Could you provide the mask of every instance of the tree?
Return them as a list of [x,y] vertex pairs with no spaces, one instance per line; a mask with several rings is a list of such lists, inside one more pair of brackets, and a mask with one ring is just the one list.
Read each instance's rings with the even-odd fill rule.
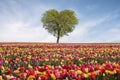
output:
[[74,29],[76,24],[78,24],[78,20],[76,16],[75,15],[74,11],[70,10],[65,10],[58,12],[57,10],[53,9],[46,11],[43,15],[41,19],[42,23],[43,23],[43,27],[50,33],[57,38],[57,43],[59,43],[60,36],[61,37],[65,36],[63,35],[68,35],[68,33],[72,32]]

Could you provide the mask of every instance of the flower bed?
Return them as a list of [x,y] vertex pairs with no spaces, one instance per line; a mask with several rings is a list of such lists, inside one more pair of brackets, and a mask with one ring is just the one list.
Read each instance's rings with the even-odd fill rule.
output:
[[1,43],[0,50],[0,80],[120,80],[120,44],[51,44],[49,43],[45,44],[39,43],[14,43],[16,44],[11,43],[7,44],[3,43]]

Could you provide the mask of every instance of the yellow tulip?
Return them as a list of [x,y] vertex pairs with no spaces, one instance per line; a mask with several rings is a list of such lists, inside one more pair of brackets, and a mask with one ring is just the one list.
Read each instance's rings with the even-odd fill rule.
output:
[[5,60],[5,63],[8,64],[8,62],[9,61]]
[[112,70],[114,71],[110,71],[109,74],[112,75],[116,74],[116,70]]
[[0,48],[0,52],[3,52],[2,48]]
[[52,79],[55,80],[56,80],[56,76],[54,74],[50,74]]
[[96,60],[95,63],[98,63]]
[[28,80],[34,80],[35,78],[35,76],[34,75],[30,75],[27,79]]
[[13,70],[15,71],[12,73],[17,74],[21,71],[17,70]]
[[115,70],[112,71],[116,74],[118,72]]
[[43,74],[46,75],[46,71],[44,71]]
[[94,72],[90,73],[87,73],[87,76],[90,77],[93,73]]
[[31,57],[31,55],[28,55],[29,60]]
[[11,78],[10,75],[6,75],[7,80],[9,80]]
[[3,76],[0,76],[0,80],[3,80],[2,77]]
[[49,61],[49,59],[45,59],[45,61]]
[[36,72],[35,70],[36,74],[40,74],[42,73],[37,70]]
[[113,64],[115,67],[120,66],[114,62]]
[[84,77],[87,78],[90,76],[88,74],[84,74]]
[[32,68],[33,67],[29,64],[28,63],[28,68]]
[[77,74],[80,74],[78,75],[82,74],[82,71],[81,70],[77,70]]
[[108,74],[109,74],[110,71],[109,70],[105,70],[105,73]]
[[5,69],[2,65],[1,67],[1,72],[4,73],[5,71]]

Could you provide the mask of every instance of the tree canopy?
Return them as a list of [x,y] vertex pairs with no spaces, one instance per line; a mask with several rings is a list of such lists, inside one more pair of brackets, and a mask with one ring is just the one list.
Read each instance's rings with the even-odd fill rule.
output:
[[74,11],[70,10],[65,10],[58,12],[57,10],[53,9],[46,11],[43,15],[41,19],[42,23],[43,23],[43,27],[50,33],[54,36],[57,37],[57,43],[59,43],[60,36],[61,37],[65,36],[63,35],[68,35],[68,33],[72,32],[74,29],[76,24],[78,24],[78,20],[76,16],[75,15]]

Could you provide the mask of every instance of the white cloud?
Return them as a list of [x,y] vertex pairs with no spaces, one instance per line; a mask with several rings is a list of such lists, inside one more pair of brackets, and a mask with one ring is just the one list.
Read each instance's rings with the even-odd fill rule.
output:
[[2,10],[0,16],[0,26],[1,24],[0,29],[1,27],[0,32],[0,41],[19,41],[17,42],[22,41],[32,41],[51,42],[55,41],[54,37],[51,35],[43,28],[41,23],[40,22],[40,18],[44,11],[48,9],[49,8],[43,5],[39,5],[31,6],[31,9],[33,9],[33,13],[32,11],[30,16],[30,12],[26,11],[23,9],[22,8],[18,3],[15,2],[17,1],[11,1],[13,2],[9,1],[11,2],[7,2],[10,3],[9,6],[7,6],[3,4],[1,10]]
[[[17,23],[13,23],[5,25],[4,27],[6,27],[7,29],[4,28],[4,31],[2,31],[0,37],[0,41],[19,41],[17,42],[22,41],[38,41],[36,42],[40,41],[45,42],[45,41],[49,42],[53,40],[54,42],[54,37],[52,37],[48,32],[47,34],[47,30],[46,32],[44,28],[43,30],[43,28],[39,26],[37,27],[38,26],[34,27],[31,27],[30,24],[28,24],[16,22]],[[8,27],[9,26],[11,27]],[[47,41],[48,40],[50,41]]]
[[[119,36],[120,32],[120,29],[116,28],[111,28],[113,29],[110,29],[103,33],[101,33],[101,35],[96,38],[96,41],[99,42],[119,42],[120,40],[120,34]],[[94,42],[93,40],[92,42]]]

